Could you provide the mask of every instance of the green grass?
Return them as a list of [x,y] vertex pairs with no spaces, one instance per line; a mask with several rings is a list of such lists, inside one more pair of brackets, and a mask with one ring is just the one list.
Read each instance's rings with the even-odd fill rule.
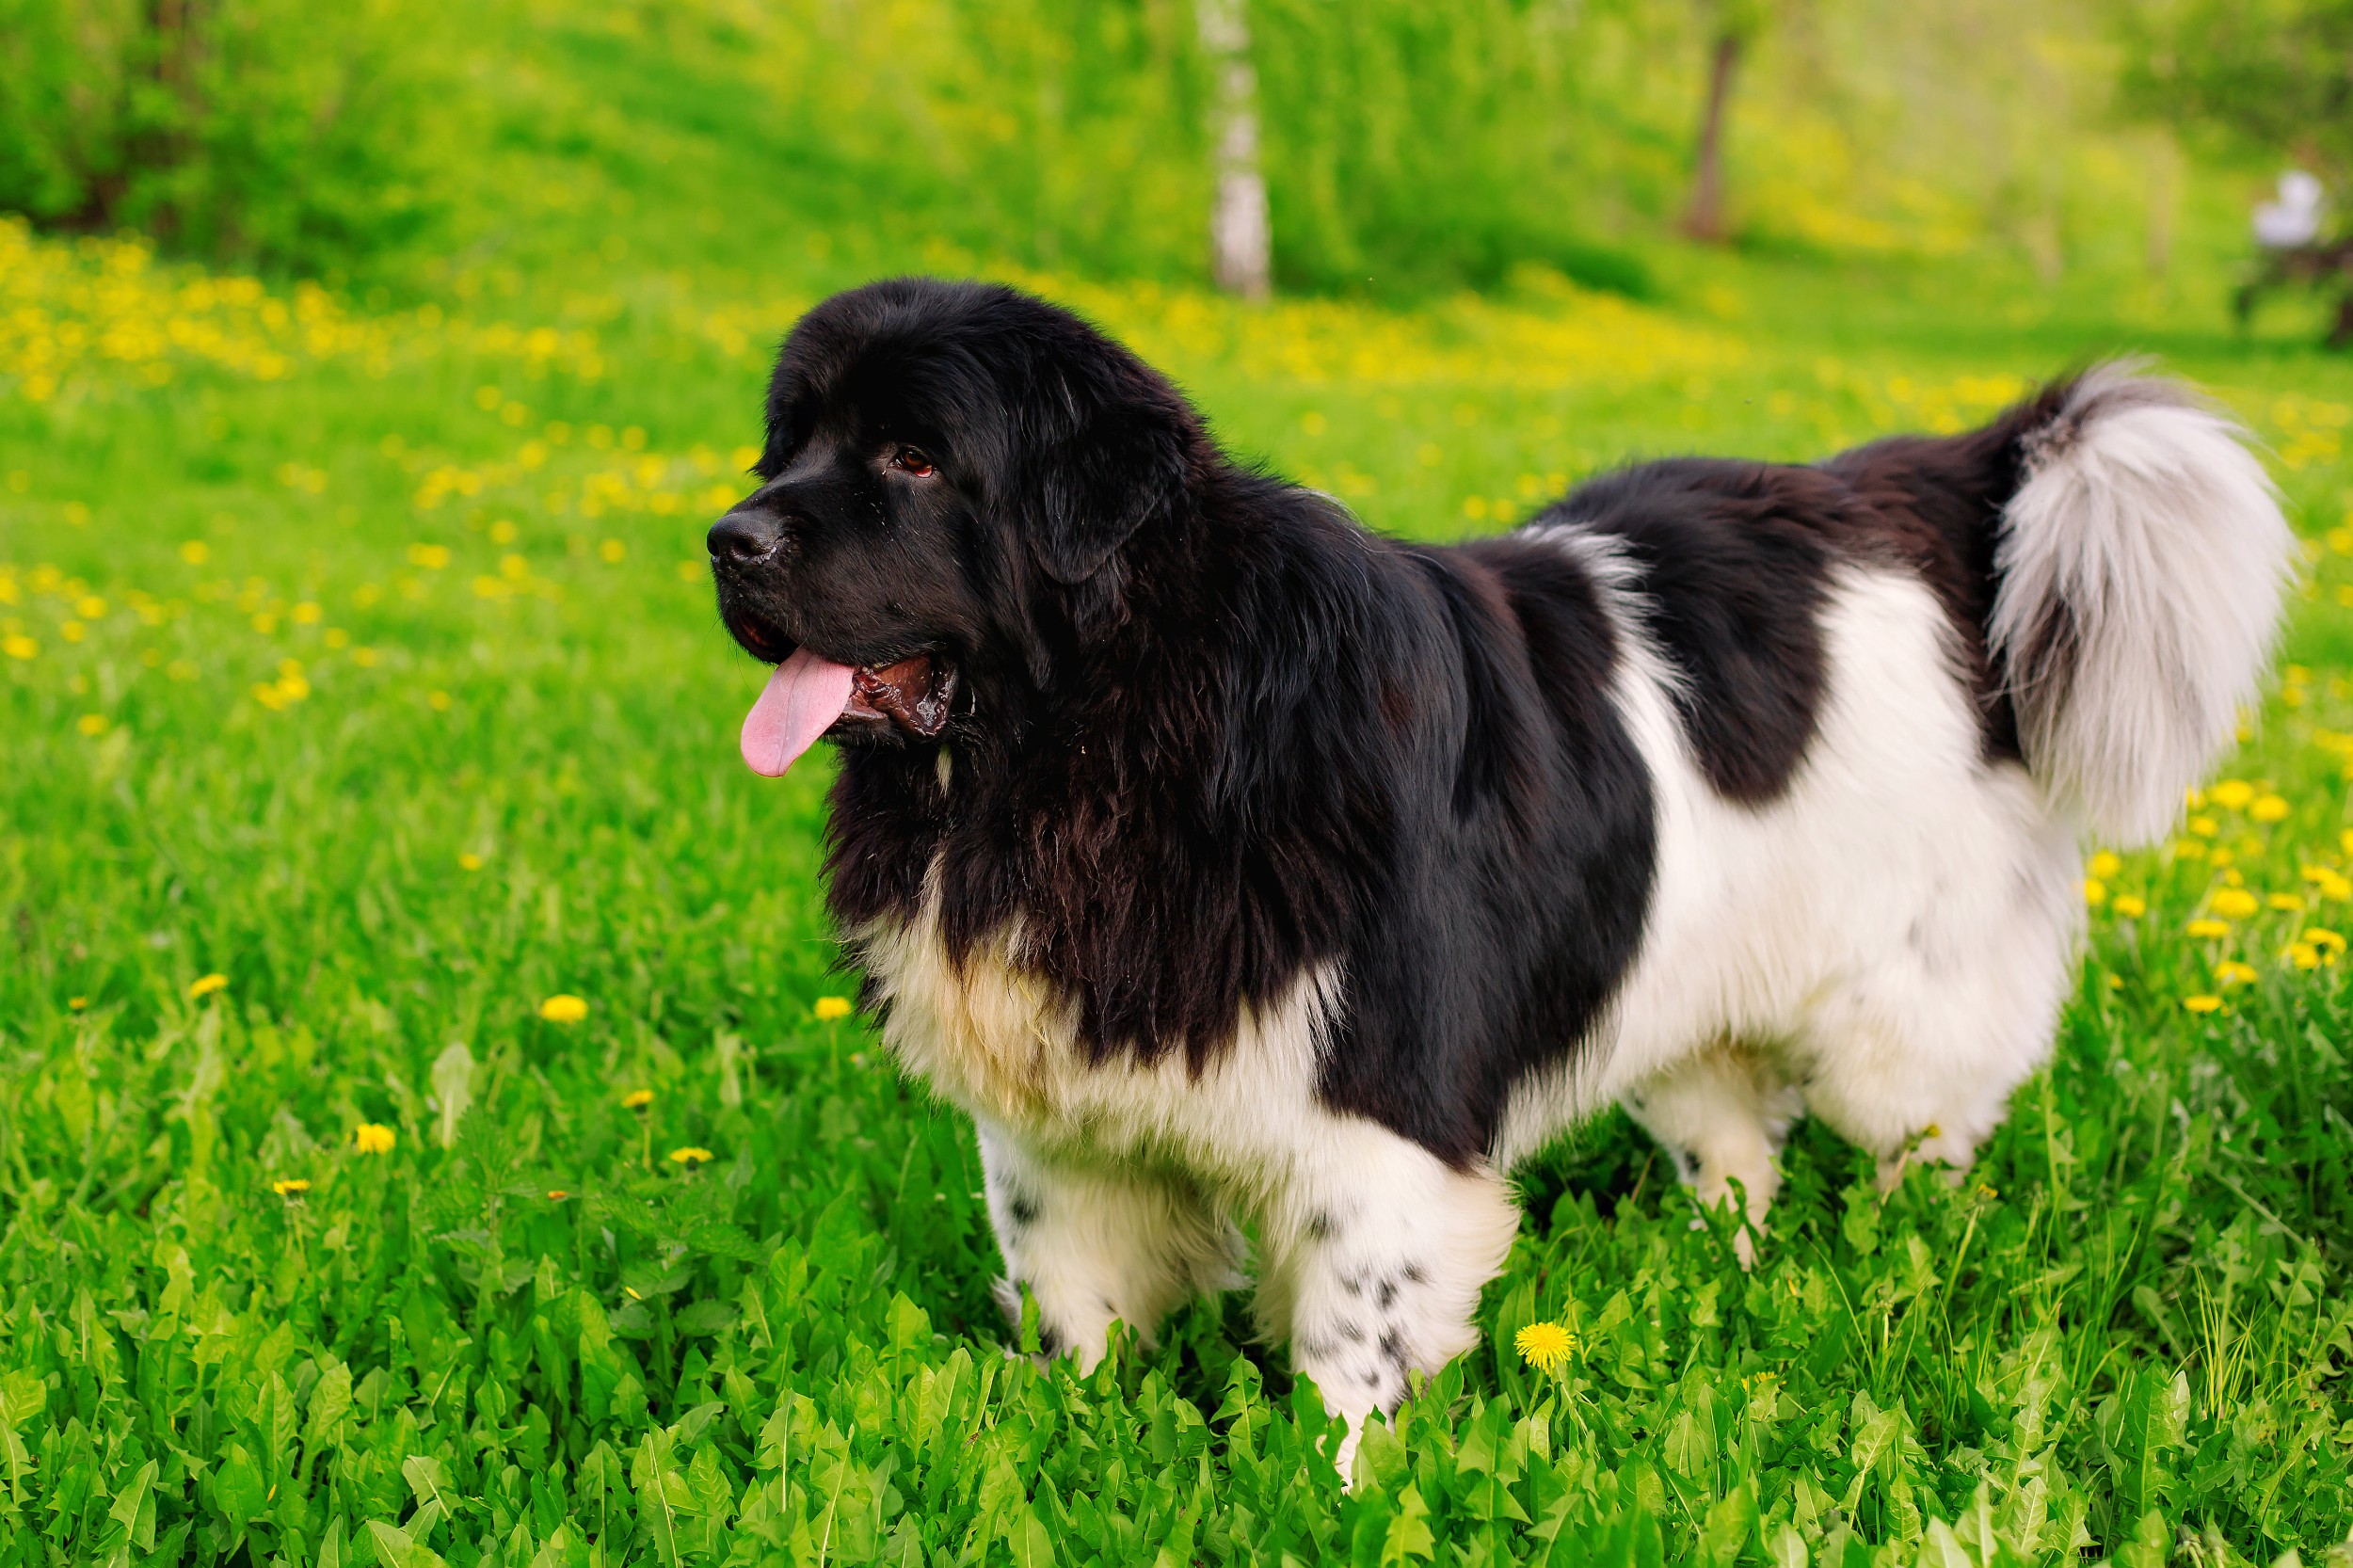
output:
[[[2225,791],[2171,846],[2114,870],[2056,1052],[1961,1187],[1919,1175],[1882,1201],[1863,1157],[1809,1128],[1753,1273],[1614,1114],[1519,1172],[1529,1217],[1480,1317],[1486,1339],[1367,1442],[1365,1484],[1346,1496],[1323,1461],[1321,1406],[1226,1303],[1180,1312],[1158,1350],[1122,1349],[1088,1378],[1007,1357],[970,1131],[898,1078],[857,1020],[819,1022],[816,1000],[844,992],[817,886],[822,765],[772,784],[741,769],[732,732],[761,677],[713,624],[698,544],[755,430],[762,357],[833,264],[632,268],[611,255],[524,276],[488,266],[424,313],[290,312],[0,237],[0,1567],[50,1562],[1365,1561],[1866,1564],[2315,1560],[2347,1536],[2353,1342],[2353,1016],[2336,963],[2303,971],[2281,954],[2307,927],[2345,928],[2353,627],[2344,436],[2353,368],[2310,352],[2296,306],[2244,343],[2223,328],[2220,241],[2155,284],[2111,268],[2046,289],[2002,266],[1662,256],[1656,308],[1525,279],[1496,299],[1243,309],[1187,291],[1042,279],[1182,377],[1236,449],[1337,489],[1378,527],[1439,538],[1498,525],[1579,475],[1625,456],[1698,448],[1801,457],[1885,430],[1976,419],[2030,379],[2110,348],[2152,348],[2235,405],[2268,440],[2315,558],[2279,687]],[[1562,1321],[1578,1349],[1551,1379],[1510,1353],[1515,1328]],[[2297,903],[2191,934],[2229,878]],[[538,1016],[554,994],[586,1000],[575,1024]],[[393,1128],[389,1155],[358,1151],[361,1123]],[[177,320],[190,347],[138,347]]]

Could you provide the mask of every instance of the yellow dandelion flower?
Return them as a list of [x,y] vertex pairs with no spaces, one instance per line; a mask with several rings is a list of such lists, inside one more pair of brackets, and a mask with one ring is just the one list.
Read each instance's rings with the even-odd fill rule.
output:
[[2089,876],[2100,879],[2111,879],[2120,873],[2122,868],[2121,858],[2112,852],[2102,851],[2093,855],[2088,863],[2087,870]]
[[97,713],[86,713],[76,720],[76,728],[83,736],[95,738],[104,735],[108,728],[108,722],[104,715]]
[[1521,1328],[1514,1336],[1514,1347],[1526,1362],[1546,1375],[1552,1375],[1566,1364],[1575,1348],[1574,1338],[1564,1327],[1557,1322],[1547,1320],[1530,1323]]
[[2305,929],[2300,935],[2299,941],[2336,954],[2343,954],[2346,950],[2346,938],[2338,932],[2328,928],[2313,927]]
[[2325,960],[2321,950],[2312,944],[2298,941],[2289,944],[2281,952],[2281,959],[2298,969],[2308,971],[2318,968]]
[[667,1157],[671,1162],[689,1169],[709,1162],[714,1158],[711,1150],[697,1146],[684,1146],[671,1150]]
[[85,1011],[88,1005],[88,998],[80,996],[68,998],[68,1005],[71,1011]]
[[196,1000],[225,988],[229,983],[225,974],[215,972],[200,977],[187,987],[187,996],[190,1000]]
[[2276,891],[2265,898],[2265,903],[2272,909],[2284,912],[2301,912],[2305,906],[2304,900],[2298,895]]
[[2222,999],[2218,996],[2207,994],[2188,996],[2183,1000],[2184,1007],[2194,1014],[2203,1015],[2215,1013],[2222,1007]]
[[584,1019],[589,1011],[587,1001],[577,996],[560,993],[546,998],[538,1006],[538,1016],[549,1021],[563,1024],[576,1023]]
[[2177,840],[2172,847],[2176,859],[2196,860],[2204,858],[2207,853],[2205,844],[2196,840],[2185,839]]
[[2120,894],[2113,898],[2109,906],[2112,912],[2120,918],[2137,919],[2146,914],[2146,904],[2141,898],[2127,894]]
[[2088,906],[2097,907],[2105,903],[2108,897],[2107,886],[2100,878],[2086,878],[2082,885],[2083,896]]
[[361,1123],[354,1130],[354,1144],[360,1153],[379,1156],[391,1153],[396,1144],[396,1133],[389,1126],[373,1123]]
[[471,852],[461,853],[457,859],[461,869],[470,872],[479,871],[485,863],[483,856]]
[[2255,914],[2260,907],[2259,901],[2250,893],[2239,888],[2226,888],[2217,891],[2211,901],[2211,906],[2217,915],[2228,920],[2242,919]]
[[2252,821],[2264,824],[2273,824],[2282,821],[2291,814],[2290,802],[2276,793],[2268,793],[2256,798],[2249,806],[2247,812]]
[[8,657],[22,661],[28,661],[36,657],[40,650],[40,644],[32,637],[20,633],[11,633],[0,639],[0,653],[5,653]]
[[203,540],[187,540],[179,547],[180,557],[188,565],[202,565],[210,558],[209,545]]
[[2217,819],[2209,816],[2201,815],[2189,818],[2185,824],[2191,833],[2202,838],[2214,838],[2220,832],[2220,825]]
[[654,1092],[649,1089],[640,1088],[630,1092],[622,1096],[621,1103],[624,1108],[633,1111],[643,1111],[648,1108],[655,1098]]
[[2207,798],[2214,804],[2227,810],[2238,810],[2246,808],[2255,797],[2254,787],[2243,780],[2228,779],[2217,783],[2206,792]]
[[2250,966],[2239,961],[2225,961],[2215,966],[2215,975],[2217,983],[2225,988],[2234,984],[2250,984],[2258,978],[2256,970]]
[[273,1192],[282,1197],[296,1198],[310,1191],[311,1183],[305,1178],[284,1178],[273,1181],[270,1185]]
[[2217,919],[2201,918],[2188,921],[2185,929],[2187,935],[2197,939],[2217,939],[2227,936],[2230,929],[2226,922]]
[[2332,871],[2324,871],[2314,883],[2323,898],[2341,902],[2353,898],[2353,880]]
[[568,1199],[569,1195],[568,1190],[558,1189],[549,1189],[546,1193],[546,1198],[552,1202],[562,1202]]
[[833,1021],[848,1016],[854,1010],[853,1005],[848,999],[839,996],[826,996],[817,999],[813,1006],[814,1016],[821,1021]]

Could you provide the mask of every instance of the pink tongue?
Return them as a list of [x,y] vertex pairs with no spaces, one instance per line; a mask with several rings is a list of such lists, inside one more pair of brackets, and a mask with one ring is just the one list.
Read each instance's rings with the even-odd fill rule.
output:
[[853,687],[852,667],[828,662],[803,647],[775,670],[743,725],[740,743],[743,759],[756,774],[779,777],[839,718],[849,704]]

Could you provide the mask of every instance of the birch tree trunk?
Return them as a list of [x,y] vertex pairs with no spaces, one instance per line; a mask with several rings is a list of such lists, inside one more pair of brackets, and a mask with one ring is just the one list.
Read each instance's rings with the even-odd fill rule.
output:
[[1195,0],[1199,32],[1216,75],[1209,127],[1217,176],[1210,227],[1212,271],[1217,287],[1247,298],[1265,298],[1271,288],[1271,229],[1266,186],[1261,168],[1256,73],[1251,62],[1246,0]]

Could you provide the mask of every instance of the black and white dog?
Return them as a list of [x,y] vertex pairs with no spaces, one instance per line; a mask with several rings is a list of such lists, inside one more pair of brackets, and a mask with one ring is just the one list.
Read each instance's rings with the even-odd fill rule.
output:
[[1739,1195],[1761,1221],[1787,1128],[1810,1111],[1897,1171],[1913,1155],[1963,1167],[2049,1048],[2080,925],[2080,843],[2151,840],[2232,736],[2269,652],[2294,540],[2237,427],[2175,384],[2107,366],[2054,385],[1973,434],[1884,440],[1809,467],[1699,458],[1654,463],[1591,481],[1513,533],[1442,549],[1369,534],[1331,499],[1229,461],[1171,383],[1070,313],[1002,287],[901,279],[826,300],[785,342],[768,394],[760,488],[709,534],[721,616],[744,647],[777,667],[742,731],[745,761],[775,776],[822,736],[842,746],[831,813],[830,899],[884,1033],[906,1067],[975,1117],[1011,1310],[1028,1287],[1048,1345],[1093,1361],[1115,1318],[1146,1334],[1184,1297],[1241,1283],[1240,1214],[1260,1225],[1259,1318],[1352,1426],[1471,1344],[1476,1301],[1515,1233],[1513,1162],[1615,1098],[1657,1138],[1704,1201]]

